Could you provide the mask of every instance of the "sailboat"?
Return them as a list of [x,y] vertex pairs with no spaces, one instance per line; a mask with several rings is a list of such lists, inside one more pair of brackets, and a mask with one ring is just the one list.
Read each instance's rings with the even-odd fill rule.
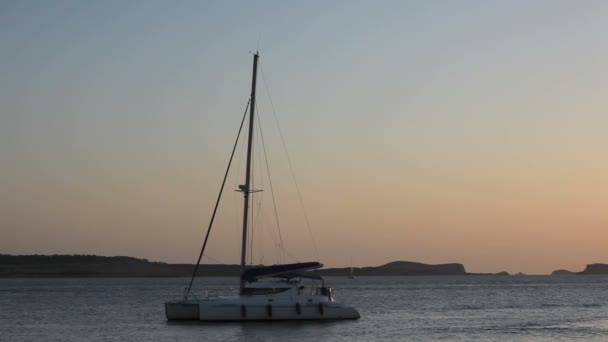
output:
[[[235,321],[260,320],[324,320],[357,319],[361,317],[356,309],[336,300],[330,287],[326,286],[324,279],[320,276],[307,271],[323,268],[323,264],[317,261],[275,265],[262,267],[246,267],[248,218],[250,195],[257,190],[250,189],[251,179],[252,143],[255,111],[257,68],[259,56],[257,51],[253,56],[253,69],[251,93],[248,105],[249,113],[249,123],[245,185],[240,185],[238,190],[244,194],[242,239],[240,264],[242,269],[239,281],[239,293],[235,295],[198,298],[190,296],[192,285],[204,252],[236,147],[235,143],[222,185],[193,275],[182,299],[164,303],[167,320]],[[302,285],[303,279],[311,279],[311,285],[307,287]],[[245,115],[241,124],[242,129]]]
[[356,277],[355,277],[353,268],[352,263],[352,259],[351,257],[350,270],[348,277],[350,279],[356,279]]

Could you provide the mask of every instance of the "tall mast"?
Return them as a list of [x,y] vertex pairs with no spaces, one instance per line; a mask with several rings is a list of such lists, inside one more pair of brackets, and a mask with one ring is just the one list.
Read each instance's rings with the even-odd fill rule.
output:
[[[246,172],[245,184],[238,187],[244,194],[243,226],[242,235],[241,266],[244,272],[246,264],[246,256],[247,236],[248,220],[249,196],[252,191],[250,188],[251,174],[252,149],[253,141],[254,117],[255,110],[257,69],[259,55],[256,51],[254,55],[252,81],[250,102],[249,125]],[[244,282],[241,278],[240,285],[240,293],[243,294]]]

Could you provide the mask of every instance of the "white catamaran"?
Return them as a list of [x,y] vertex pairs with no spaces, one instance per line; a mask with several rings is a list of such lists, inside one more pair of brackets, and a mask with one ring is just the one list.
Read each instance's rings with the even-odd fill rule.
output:
[[[244,193],[243,227],[242,232],[241,265],[242,270],[238,295],[228,296],[208,297],[200,299],[190,297],[190,291],[206,246],[237,144],[235,143],[222,185],[193,275],[182,300],[164,303],[167,320],[237,321],[252,320],[303,320],[358,319],[360,315],[356,309],[339,302],[333,297],[331,288],[326,286],[322,276],[303,271],[315,270],[324,266],[318,262],[308,262],[276,265],[264,267],[246,268],[247,230],[250,195],[254,190],[250,189],[251,177],[252,141],[255,109],[257,68],[259,53],[254,53],[251,94],[248,106],[249,112],[249,128],[245,185],[239,185],[239,191]],[[313,279],[312,286],[306,287],[301,285],[301,279]],[[245,118],[243,116],[242,129]]]

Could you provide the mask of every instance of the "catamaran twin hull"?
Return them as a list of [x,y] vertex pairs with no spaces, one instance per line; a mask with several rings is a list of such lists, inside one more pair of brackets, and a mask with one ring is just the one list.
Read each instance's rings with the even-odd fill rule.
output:
[[338,302],[328,301],[326,296],[298,296],[298,300],[289,299],[283,300],[274,299],[270,301],[265,298],[248,298],[244,295],[211,300],[166,302],[164,306],[168,320],[232,321],[263,320],[321,320],[344,319],[357,319],[361,317],[355,308],[342,305]]
[[[356,319],[360,317],[356,309],[339,303],[332,296],[332,288],[326,287],[322,276],[304,272],[324,267],[320,262],[301,262],[260,267],[248,268],[246,264],[247,254],[248,219],[250,196],[257,191],[252,188],[252,153],[254,128],[255,124],[257,64],[259,56],[256,51],[253,61],[251,96],[245,114],[249,108],[249,119],[245,184],[239,185],[239,192],[243,192],[243,225],[241,245],[241,263],[242,271],[240,279],[239,296],[219,297],[189,300],[189,295],[201,261],[228,176],[243,124],[246,120],[244,115],[228,165],[202,247],[189,284],[181,301],[165,303],[166,316],[169,320],[184,319],[191,319],[209,321],[277,320],[314,320],[337,319]],[[300,283],[304,279],[310,279],[313,283],[312,287],[307,288]],[[315,287],[314,282],[321,282],[321,287]],[[271,281],[266,281],[267,278],[275,278]]]

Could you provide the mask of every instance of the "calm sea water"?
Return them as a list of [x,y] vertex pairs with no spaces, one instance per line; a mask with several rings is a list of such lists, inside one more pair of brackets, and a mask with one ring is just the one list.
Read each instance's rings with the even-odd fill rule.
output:
[[[608,276],[449,276],[445,277],[363,277],[353,280],[336,277],[327,280],[335,289],[335,296],[357,307],[363,317],[356,321],[316,322],[174,323],[165,321],[163,301],[179,298],[186,282],[186,278],[104,279],[0,279],[0,341],[284,341],[288,340],[307,341],[568,341],[573,340],[608,341]],[[236,278],[210,278],[198,281],[197,292],[202,292],[203,286],[211,294],[237,288]]]

